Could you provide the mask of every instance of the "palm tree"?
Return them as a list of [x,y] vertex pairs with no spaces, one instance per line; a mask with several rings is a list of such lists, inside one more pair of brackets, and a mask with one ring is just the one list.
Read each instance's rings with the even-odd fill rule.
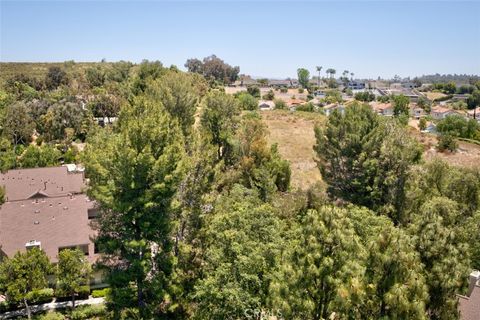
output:
[[332,77],[335,72],[335,70],[331,68],[330,68],[326,70],[326,72],[329,76],[329,78],[333,78]]
[[331,73],[330,71],[332,78],[333,78],[336,73],[336,70],[335,69],[331,69]]
[[352,72],[350,73],[351,77],[351,81],[353,81],[354,73]]
[[322,66],[316,66],[316,71],[318,71],[318,86],[320,86],[320,73],[322,69]]

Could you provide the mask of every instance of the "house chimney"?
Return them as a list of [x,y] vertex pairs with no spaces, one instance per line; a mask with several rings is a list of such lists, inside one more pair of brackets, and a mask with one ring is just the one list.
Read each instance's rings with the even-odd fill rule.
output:
[[475,270],[471,272],[469,278],[469,285],[467,293],[467,295],[469,298],[474,289],[480,279],[480,271],[476,270]]

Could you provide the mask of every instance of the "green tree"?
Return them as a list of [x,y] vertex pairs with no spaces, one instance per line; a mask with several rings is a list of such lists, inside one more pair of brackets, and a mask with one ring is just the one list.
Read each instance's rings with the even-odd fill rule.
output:
[[450,115],[440,121],[437,125],[437,130],[441,133],[445,135],[449,135],[454,137],[458,137],[471,139],[475,137],[476,132],[480,130],[480,124],[476,120],[472,119],[467,119],[460,115]]
[[[467,105],[469,109],[474,109],[479,106],[480,106],[480,88],[478,89],[473,91],[471,95],[468,97],[467,101]],[[477,117],[480,117],[480,115],[477,115]]]
[[425,305],[428,298],[427,287],[422,272],[422,266],[418,255],[412,247],[412,242],[406,234],[400,229],[391,226],[382,229],[368,246],[368,256],[366,266],[366,293],[367,299],[362,310],[365,318],[378,319],[426,319]]
[[354,97],[355,97],[356,100],[366,102],[374,101],[375,100],[375,96],[373,93],[366,91],[364,92],[360,92],[356,93]]
[[248,93],[242,92],[243,93],[239,94],[237,98],[240,109],[253,111],[258,109],[258,101],[255,97]]
[[256,98],[260,98],[260,90],[258,86],[254,85],[249,85],[247,88],[247,90],[248,94],[249,94]]
[[5,259],[0,265],[0,288],[5,294],[8,301],[15,303],[24,303],[27,313],[28,319],[31,319],[31,312],[28,299],[28,293],[45,288],[48,284],[47,277],[51,272],[52,268],[46,253],[36,247],[25,252],[18,252],[10,259]]
[[195,119],[195,115],[201,96],[201,81],[189,74],[177,72],[168,72],[157,80],[152,85],[147,87],[147,95],[150,94],[153,99],[158,99],[173,118],[177,119],[182,129],[184,136],[186,137],[190,136]]
[[298,80],[300,84],[303,88],[307,89],[309,88],[309,84],[310,74],[308,70],[303,68],[298,68],[297,71]]
[[75,295],[79,293],[82,287],[89,285],[91,270],[90,264],[81,250],[77,249],[73,250],[69,249],[64,249],[58,253],[58,263],[56,269],[57,290],[71,297],[72,305],[75,309]]
[[82,131],[82,122],[84,118],[84,111],[81,105],[74,102],[62,101],[51,106],[48,111],[43,117],[43,120],[45,124],[45,136],[47,140],[61,140],[65,138],[66,134],[66,129],[70,128],[74,130],[74,137]]
[[19,166],[23,168],[28,168],[43,167],[54,166],[58,165],[61,156],[61,152],[52,145],[47,144],[40,147],[33,145],[29,145],[25,150],[20,157],[18,161]]
[[230,95],[217,91],[213,91],[205,97],[204,101],[203,112],[201,116],[201,124],[203,129],[210,138],[212,143],[217,147],[217,160],[225,160],[227,164],[230,163],[232,154],[232,140],[239,122],[239,110],[237,101]]
[[408,117],[409,115],[409,98],[402,94],[399,95],[396,95],[392,97],[393,102],[394,114],[395,116],[399,116],[403,115]]
[[0,172],[4,172],[15,167],[16,165],[16,160],[17,156],[13,147],[12,146],[10,141],[0,136]]
[[261,120],[258,114],[252,114],[244,117],[237,135],[238,141],[238,152],[239,157],[238,164],[241,173],[242,183],[249,188],[254,188],[258,190],[261,198],[265,201],[270,198],[277,190],[284,192],[288,190],[291,175],[289,163],[281,158],[275,145],[269,148],[266,137],[267,133],[266,125]]
[[405,218],[403,214],[404,209],[405,185],[409,175],[411,165],[416,163],[420,160],[422,152],[417,142],[406,133],[404,128],[398,125],[394,119],[380,119],[368,106],[355,104],[345,109],[345,114],[335,111],[331,114],[325,127],[315,126],[316,144],[314,148],[318,157],[318,163],[323,177],[328,184],[328,190],[330,195],[383,212],[388,215],[397,223],[403,223]]
[[214,205],[214,210],[206,217],[204,234],[205,242],[205,261],[201,279],[197,282],[193,296],[194,301],[197,306],[196,317],[202,319],[236,319],[243,318],[248,310],[261,310],[266,307],[266,302],[272,271],[276,263],[281,246],[281,240],[279,232],[281,225],[273,208],[268,204],[262,203],[256,192],[236,184],[231,191],[217,198]]
[[35,125],[28,111],[26,104],[22,102],[17,102],[13,104],[6,107],[5,121],[3,125],[3,134],[11,141],[15,148],[19,144],[25,144],[30,142],[33,132]]
[[448,134],[443,134],[438,137],[438,140],[437,149],[442,152],[445,151],[455,152],[458,148],[458,144],[456,140],[452,135]]
[[345,210],[333,207],[326,206],[307,211],[287,248],[282,258],[279,270],[271,286],[272,296],[271,306],[279,308],[285,317],[291,319],[327,319],[335,314],[342,318],[359,318],[361,314],[361,304],[364,294],[364,289],[362,281],[364,271],[363,264],[365,257],[365,250],[346,215]]
[[136,97],[122,109],[118,122],[113,132],[109,129],[100,131],[89,139],[84,158],[86,170],[90,177],[89,195],[98,202],[101,212],[95,223],[98,233],[96,240],[103,255],[101,263],[107,272],[107,279],[112,289],[110,308],[114,310],[117,318],[121,310],[131,307],[137,307],[142,318],[157,316],[167,310],[155,308],[160,304],[168,306],[171,275],[173,262],[171,253],[172,211],[172,202],[183,175],[184,143],[180,128],[159,102],[140,97]]
[[421,207],[410,228],[410,232],[415,238],[416,246],[425,269],[425,276],[429,291],[429,297],[427,308],[431,319],[454,319],[458,317],[456,292],[457,294],[464,284],[465,275],[470,271],[470,265],[468,245],[461,242],[456,224],[460,216],[457,204],[453,200],[442,198],[432,198]]
[[423,117],[419,119],[419,122],[418,127],[419,125],[419,130],[423,131],[426,130],[427,126],[427,122],[425,118]]

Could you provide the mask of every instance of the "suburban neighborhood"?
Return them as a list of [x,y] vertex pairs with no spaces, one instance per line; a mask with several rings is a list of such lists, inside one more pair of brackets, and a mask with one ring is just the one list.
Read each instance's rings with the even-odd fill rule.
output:
[[479,1],[98,1],[0,1],[0,319],[57,320],[226,320],[330,320],[365,319],[394,320],[480,320],[480,19]]

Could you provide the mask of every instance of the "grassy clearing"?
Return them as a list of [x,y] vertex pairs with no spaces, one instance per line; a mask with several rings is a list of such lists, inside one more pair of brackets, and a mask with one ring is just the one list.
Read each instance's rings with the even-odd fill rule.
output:
[[322,181],[320,173],[315,162],[315,154],[313,147],[315,143],[314,128],[315,123],[324,123],[325,117],[318,114],[303,112],[298,112],[292,113],[288,111],[279,110],[261,112],[262,118],[268,127],[269,131],[268,141],[272,144],[277,142],[280,154],[291,163],[292,175],[292,179],[291,184],[293,188],[298,188],[305,190],[317,183]]

